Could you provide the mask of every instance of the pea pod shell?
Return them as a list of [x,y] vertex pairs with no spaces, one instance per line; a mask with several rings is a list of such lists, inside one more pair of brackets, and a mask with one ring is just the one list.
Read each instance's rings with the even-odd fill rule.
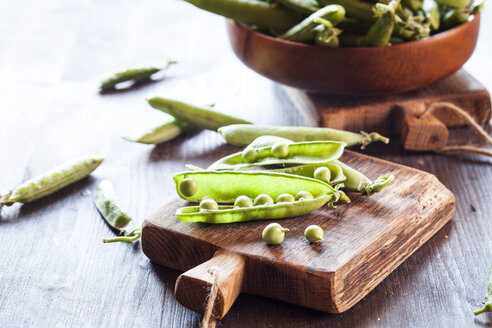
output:
[[220,206],[218,210],[200,211],[198,206],[179,208],[176,214],[181,221],[190,222],[200,222],[216,224],[251,221],[251,220],[278,219],[301,216],[316,210],[324,205],[334,197],[333,195],[325,195],[314,199],[308,200],[302,200],[289,203],[284,202],[272,205],[263,205],[244,208],[240,208],[231,206]]
[[159,144],[171,140],[175,138],[186,131],[190,130],[192,127],[188,124],[184,122],[178,120],[174,120],[170,122],[167,122],[152,129],[146,132],[139,136],[134,138],[124,137],[124,139],[129,141],[146,144]]
[[270,135],[282,137],[296,142],[315,141],[321,141],[325,140],[346,142],[347,146],[352,146],[357,144],[361,144],[361,148],[363,148],[372,142],[377,141],[388,143],[389,139],[382,136],[376,133],[357,133],[329,128],[309,127],[279,126],[259,125],[234,124],[219,128],[218,132],[223,136],[228,143],[240,146],[245,146],[249,144],[259,137],[265,135]]
[[331,162],[324,162],[326,163],[321,163],[300,165],[283,168],[269,170],[272,172],[291,174],[303,176],[308,177],[314,177],[314,172],[317,168],[325,166],[329,169],[331,174],[330,185],[335,185],[344,182],[346,178],[341,167]]
[[315,141],[311,142],[292,143],[287,145],[288,151],[288,156],[284,158],[275,158],[272,153],[272,147],[269,146],[256,149],[256,156],[259,160],[249,163],[244,160],[241,152],[236,153],[225,157],[217,161],[210,166],[207,170],[235,170],[254,166],[277,165],[298,164],[321,163],[332,161],[339,158],[343,154],[345,143],[329,141]]
[[104,159],[90,157],[66,163],[40,175],[26,181],[14,189],[7,200],[3,203],[7,204],[17,202],[24,203],[28,203],[49,195],[65,187],[86,177],[98,167],[102,163]]
[[[280,194],[288,193],[295,196],[299,191],[308,191],[316,198],[321,196],[334,194],[335,190],[327,183],[314,179],[305,177],[273,172],[233,171],[190,171],[176,174],[174,177],[177,192],[180,197],[191,202],[198,202],[205,197],[211,198],[218,203],[227,204],[233,204],[236,198],[242,195],[254,199],[261,194],[266,194],[275,200]],[[191,196],[184,196],[180,190],[180,183],[186,178],[190,178],[194,180],[197,188],[195,193]]]
[[276,2],[281,4],[296,11],[304,14],[308,14],[308,15],[315,12],[319,10],[319,6],[316,0],[276,0]]
[[449,6],[454,8],[461,9],[466,7],[470,4],[470,0],[436,0],[436,2],[442,5]]
[[424,12],[433,30],[435,30],[439,29],[440,23],[440,12],[439,7],[436,1],[434,0],[424,0],[423,2],[423,6]]
[[328,5],[335,4],[342,6],[346,10],[346,15],[350,17],[355,18],[363,22],[369,23],[375,21],[374,12],[374,5],[369,2],[358,0],[319,0],[320,5],[324,6]]
[[93,200],[98,210],[107,223],[109,225],[121,233],[133,230],[131,227],[132,218],[120,207],[113,185],[110,180],[103,180],[97,186],[93,195]]
[[380,177],[376,180],[372,181],[359,171],[342,162],[338,160],[335,160],[334,163],[342,169],[346,179],[343,183],[344,185],[342,189],[346,191],[352,191],[364,193],[370,195],[373,193],[381,191],[382,189],[393,181],[394,176]]
[[248,121],[228,115],[220,113],[209,108],[201,107],[175,100],[158,97],[148,99],[148,102],[151,106],[166,113],[171,115],[181,121],[197,127],[216,131],[220,127],[232,124],[251,124]]

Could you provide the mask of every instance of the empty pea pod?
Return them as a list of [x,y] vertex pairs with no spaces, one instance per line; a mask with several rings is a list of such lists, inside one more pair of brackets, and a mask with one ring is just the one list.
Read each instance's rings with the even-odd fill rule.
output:
[[[198,202],[205,198],[210,198],[221,204],[233,204],[238,196],[245,196],[254,199],[261,194],[268,194],[272,199],[276,199],[282,194],[288,193],[294,195],[301,191],[305,191],[311,193],[315,199],[326,195],[332,195],[336,194],[336,190],[327,183],[311,178],[275,172],[256,171],[204,171],[196,171],[182,172],[174,175],[174,180],[176,184],[176,189],[179,196],[184,199],[191,202]],[[186,187],[191,184],[191,188]]]
[[394,177],[393,175],[380,177],[376,180],[372,181],[363,174],[357,170],[342,162],[338,160],[335,160],[334,163],[342,169],[346,179],[343,183],[343,189],[347,191],[354,191],[364,193],[370,195],[373,193],[381,191],[384,187],[388,185],[393,181]]
[[200,222],[218,224],[249,221],[253,220],[276,219],[295,217],[307,214],[317,209],[330,202],[335,196],[333,193],[328,195],[322,195],[316,198],[310,199],[303,199],[292,202],[280,202],[275,204],[259,205],[248,207],[238,207],[221,205],[218,209],[214,210],[200,211],[199,206],[191,206],[178,209],[176,213],[177,217],[182,221],[189,222]]
[[28,203],[49,195],[69,185],[86,177],[98,167],[102,163],[104,159],[90,157],[66,163],[40,175],[26,181],[4,196],[0,198],[0,208],[4,205],[9,206],[15,203]]
[[327,167],[330,171],[330,178],[329,185],[335,185],[341,183],[343,183],[346,179],[342,169],[337,165],[331,162],[324,162],[326,163],[307,164],[287,167],[285,168],[273,169],[269,171],[274,172],[291,174],[303,176],[308,177],[314,177],[314,173],[317,169],[321,167]]
[[345,142],[349,146],[360,144],[363,149],[372,142],[380,141],[385,143],[389,143],[389,139],[375,132],[369,133],[362,132],[358,133],[328,128],[310,127],[280,126],[259,125],[237,124],[220,127],[218,131],[225,139],[229,143],[234,145],[245,146],[251,143],[258,137],[268,135],[282,137],[296,142],[317,141],[322,141],[324,140]]
[[136,137],[122,137],[126,140],[139,143],[148,144],[159,144],[173,139],[192,128],[188,123],[182,122],[178,120],[173,120],[158,126]]
[[178,120],[203,129],[216,130],[223,126],[234,124],[251,124],[248,121],[228,115],[220,113],[211,109],[210,107],[202,107],[175,100],[158,97],[148,99],[148,102],[151,106],[173,116]]
[[332,161],[339,158],[343,154],[345,143],[330,141],[314,141],[312,142],[289,143],[291,144],[278,143],[272,146],[268,146],[257,148],[247,147],[245,151],[236,153],[225,157],[217,161],[209,166],[208,170],[235,170],[254,166],[277,165],[299,164],[318,163],[322,163]]
[[132,219],[120,206],[112,183],[108,180],[103,180],[98,185],[93,195],[93,200],[98,210],[106,222],[122,236],[109,239],[103,239],[104,243],[121,241],[130,243],[140,238],[141,232],[141,228],[133,228]]

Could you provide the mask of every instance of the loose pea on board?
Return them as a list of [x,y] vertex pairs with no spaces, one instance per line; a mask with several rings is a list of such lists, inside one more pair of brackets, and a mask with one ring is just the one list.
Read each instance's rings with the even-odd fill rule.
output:
[[24,182],[6,195],[0,198],[0,208],[4,205],[9,206],[15,203],[28,203],[49,195],[65,187],[86,177],[98,167],[105,159],[97,157],[90,157],[69,162],[59,166]]
[[282,227],[280,224],[276,223],[271,223],[265,227],[262,233],[262,237],[264,241],[268,243],[270,245],[277,245],[283,242],[283,241],[285,237],[285,232],[289,231],[289,229]]
[[311,243],[318,243],[322,241],[324,236],[324,233],[322,228],[316,225],[310,225],[305,229],[304,234],[307,240]]

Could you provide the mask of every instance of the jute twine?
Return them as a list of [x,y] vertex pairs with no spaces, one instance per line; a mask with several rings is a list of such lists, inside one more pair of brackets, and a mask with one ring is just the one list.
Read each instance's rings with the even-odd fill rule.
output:
[[212,275],[213,282],[210,288],[210,291],[207,298],[207,302],[204,314],[201,325],[202,328],[215,328],[216,324],[216,321],[212,314],[219,288],[218,283],[218,270],[216,267],[212,267],[207,271]]

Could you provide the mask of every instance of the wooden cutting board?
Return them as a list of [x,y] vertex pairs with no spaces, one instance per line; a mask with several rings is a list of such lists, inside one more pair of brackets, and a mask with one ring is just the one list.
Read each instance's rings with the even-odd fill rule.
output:
[[358,97],[336,96],[309,93],[289,87],[283,87],[285,92],[301,113],[308,124],[314,126],[322,126],[351,131],[375,131],[388,136],[401,134],[403,147],[408,150],[435,150],[447,144],[448,128],[465,125],[465,121],[461,117],[441,108],[423,120],[416,119],[430,105],[437,102],[448,102],[458,106],[467,112],[480,124],[490,121],[492,113],[491,98],[489,93],[484,86],[464,69],[461,69],[454,74],[427,87],[405,93],[374,97]]
[[[153,261],[166,267],[186,272],[179,277],[176,284],[175,295],[178,301],[196,311],[203,313],[205,301],[212,283],[211,267],[218,273],[219,294],[214,307],[214,315],[221,319],[227,312],[239,293],[248,293],[272,298],[331,313],[339,313],[347,310],[359,301],[451,219],[455,210],[455,199],[453,194],[431,174],[418,170],[348,151],[343,155],[342,160],[374,179],[381,175],[395,174],[395,181],[382,191],[369,197],[349,193],[353,203],[340,205],[335,209],[325,207],[302,217],[275,221],[290,229],[281,245],[269,246],[261,238],[262,230],[271,220],[218,225],[180,222],[174,214],[177,208],[187,204],[176,198],[151,215],[143,224],[142,243],[143,252]],[[304,229],[310,224],[316,224],[324,228],[325,238],[321,244],[309,244],[303,236]]]

